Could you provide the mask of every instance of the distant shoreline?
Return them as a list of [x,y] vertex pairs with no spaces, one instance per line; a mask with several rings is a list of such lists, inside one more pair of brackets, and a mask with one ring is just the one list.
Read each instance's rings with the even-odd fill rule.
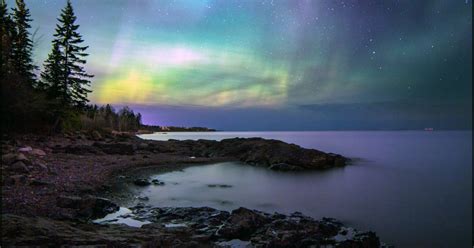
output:
[[177,131],[156,131],[140,130],[134,133],[138,135],[142,134],[165,133],[193,132],[199,133],[202,132],[217,132],[215,133],[224,132],[409,132],[416,131],[431,132],[462,131],[474,131],[471,129],[437,129],[433,130],[413,129],[399,129],[401,130],[393,129],[382,130],[378,129],[370,129],[364,130],[360,129],[355,129],[353,130],[349,129],[347,130],[223,130],[201,131],[191,131],[187,130]]

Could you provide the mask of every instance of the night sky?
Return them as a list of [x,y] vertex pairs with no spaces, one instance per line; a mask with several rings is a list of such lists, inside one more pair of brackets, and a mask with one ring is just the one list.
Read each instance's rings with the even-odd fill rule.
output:
[[[86,46],[90,45],[87,71],[96,75],[92,83],[91,102],[99,104],[111,103],[115,106],[128,105],[143,114],[144,123],[161,125],[204,126],[225,130],[415,129],[429,127],[449,129],[470,128],[472,124],[472,0],[341,1],[305,0],[272,1],[194,0],[127,1],[123,0],[72,0]],[[27,2],[33,18],[32,31],[39,28],[35,38],[35,63],[41,65],[49,52],[56,19],[66,0],[32,0]]]

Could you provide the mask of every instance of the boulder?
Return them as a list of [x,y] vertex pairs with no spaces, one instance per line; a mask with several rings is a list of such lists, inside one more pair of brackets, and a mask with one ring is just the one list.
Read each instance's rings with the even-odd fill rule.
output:
[[79,217],[83,217],[89,219],[95,219],[104,217],[108,214],[119,210],[119,206],[107,199],[98,197],[90,196],[83,197],[73,196],[59,196],[57,199],[57,206],[62,208],[66,208],[75,209]]
[[146,186],[151,185],[151,182],[149,180],[145,179],[136,179],[132,182],[136,185],[139,186]]
[[20,148],[17,150],[20,152],[31,152],[33,150],[32,147],[28,146]]
[[165,185],[165,183],[161,181],[160,181],[157,179],[153,179],[151,182],[155,185],[161,185],[159,186],[164,185]]
[[16,153],[9,153],[2,156],[2,160],[3,164],[9,165],[19,161],[23,162],[23,163],[28,165],[32,163],[31,162],[23,153],[14,154]]
[[13,163],[10,168],[14,171],[21,173],[29,173],[29,170],[27,166],[21,161],[17,161]]
[[23,153],[19,153],[18,155],[17,153],[17,157],[16,155],[15,161],[20,161],[28,165],[32,164],[31,163],[31,162]]
[[259,227],[265,224],[268,220],[262,215],[254,211],[241,207],[240,208],[233,210],[230,215],[223,227],[219,230],[218,234],[223,237],[229,239],[240,239],[247,240],[254,231]]
[[40,156],[45,156],[46,154],[43,150],[39,149],[35,149],[37,148],[33,149],[29,152],[29,153],[33,155]]
[[17,155],[18,154],[13,153],[10,153],[2,155],[2,163],[7,165],[11,164],[16,161]]

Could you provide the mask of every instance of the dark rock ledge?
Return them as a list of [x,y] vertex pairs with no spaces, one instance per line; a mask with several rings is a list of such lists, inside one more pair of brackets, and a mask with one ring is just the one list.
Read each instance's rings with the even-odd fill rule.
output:
[[277,140],[258,138],[233,138],[220,141],[206,140],[185,140],[153,141],[149,140],[133,139],[117,142],[95,142],[91,145],[73,145],[57,148],[56,152],[79,154],[103,154],[132,155],[143,152],[169,154],[175,154],[185,156],[192,158],[226,158],[240,161],[250,165],[267,167],[273,170],[287,171],[316,170],[326,169],[334,167],[347,165],[348,159],[340,155],[331,153],[327,153],[314,149],[303,148],[294,144],[290,144]]
[[140,207],[133,210],[137,217],[152,222],[139,228],[135,228],[122,225],[98,225],[65,221],[59,221],[40,217],[30,218],[7,214],[2,216],[4,224],[2,235],[5,246],[30,245],[52,246],[63,245],[90,245],[94,246],[103,245],[110,247],[222,247],[233,242],[244,244],[248,247],[360,247],[368,248],[375,247],[384,247],[374,232],[360,232],[352,228],[346,227],[336,220],[329,218],[315,220],[296,212],[290,215],[285,215],[277,213],[269,214],[244,208],[238,208],[230,213],[206,207],[196,208],[158,208],[146,209]]

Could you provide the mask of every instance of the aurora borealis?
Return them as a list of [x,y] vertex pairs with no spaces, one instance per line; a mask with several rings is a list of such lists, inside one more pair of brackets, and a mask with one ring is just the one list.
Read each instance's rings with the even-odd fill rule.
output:
[[[97,76],[93,79],[91,101],[98,104],[128,105],[142,113],[146,124],[203,126],[232,130],[284,130],[418,128],[425,126],[440,128],[466,128],[472,125],[472,4],[470,0],[394,1],[377,1],[269,0],[265,1],[209,0],[170,0],[150,1],[102,0],[98,1],[74,0],[73,2],[85,43],[90,46],[87,70]],[[50,42],[59,11],[65,4],[65,0],[27,1],[33,20],[33,29],[37,28],[35,55],[35,62],[40,66],[50,50]],[[6,1],[11,8],[14,1]]]

